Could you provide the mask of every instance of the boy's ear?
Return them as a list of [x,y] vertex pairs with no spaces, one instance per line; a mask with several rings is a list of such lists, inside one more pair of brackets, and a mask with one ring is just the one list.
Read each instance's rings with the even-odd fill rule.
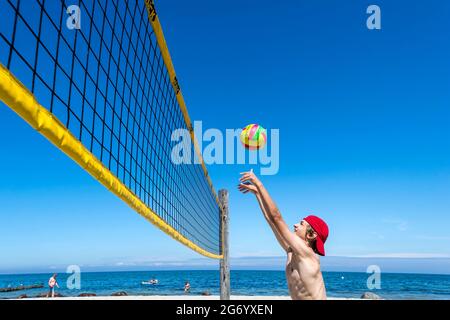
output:
[[314,232],[310,235],[307,236],[312,240],[316,239],[317,238],[317,234],[318,233]]

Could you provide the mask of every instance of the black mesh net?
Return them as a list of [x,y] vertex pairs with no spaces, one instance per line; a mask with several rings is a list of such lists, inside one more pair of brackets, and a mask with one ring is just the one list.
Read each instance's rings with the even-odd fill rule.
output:
[[[66,1],[62,0],[0,0],[0,60],[34,95],[39,103],[46,108],[131,191],[169,225],[186,238],[210,253],[221,254],[220,217],[216,194],[210,185],[201,164],[174,164],[171,160],[171,150],[174,143],[170,140],[173,130],[187,127],[151,24],[148,17],[144,1],[100,0]],[[75,4],[80,8],[80,29],[68,27],[72,22],[66,8]]]

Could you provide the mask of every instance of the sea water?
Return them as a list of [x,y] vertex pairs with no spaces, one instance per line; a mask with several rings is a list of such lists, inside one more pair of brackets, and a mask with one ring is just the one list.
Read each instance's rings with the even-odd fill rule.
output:
[[[67,281],[70,274],[59,273],[57,278],[60,288],[55,291],[65,296],[77,296],[82,293],[94,293],[99,296],[108,296],[116,292],[124,291],[129,295],[184,295],[184,285],[186,281],[190,281],[191,289],[189,295],[200,295],[206,292],[212,295],[219,295],[219,272],[215,270],[189,271],[185,270],[175,271],[98,272],[89,272],[81,273],[80,289],[68,289]],[[385,273],[381,274],[381,289],[369,290],[367,286],[368,273],[332,272],[323,272],[328,297],[358,298],[365,292],[372,292],[386,299],[450,299],[450,275],[413,274]],[[231,275],[231,295],[288,296],[288,291],[284,271],[240,270],[232,270]],[[48,291],[48,280],[52,273],[46,274],[36,274],[0,275],[0,288],[39,284],[43,284],[45,288],[0,293],[0,298],[14,298],[25,293],[29,298]],[[158,285],[141,284],[153,278],[158,279]]]

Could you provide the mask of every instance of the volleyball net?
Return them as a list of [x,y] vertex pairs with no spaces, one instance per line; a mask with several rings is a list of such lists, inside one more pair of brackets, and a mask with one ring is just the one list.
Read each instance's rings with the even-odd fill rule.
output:
[[111,191],[160,229],[188,247],[210,258],[223,258],[221,213],[219,201],[203,161],[199,164],[174,164],[171,159],[171,150],[174,144],[170,136],[175,129],[188,129],[191,135],[191,151],[202,159],[153,2],[149,0],[1,0],[0,6],[0,99],[33,127]]

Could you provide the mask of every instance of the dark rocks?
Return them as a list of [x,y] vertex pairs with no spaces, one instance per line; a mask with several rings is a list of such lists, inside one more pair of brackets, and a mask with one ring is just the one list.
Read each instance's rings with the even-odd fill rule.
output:
[[126,292],[122,291],[118,292],[116,292],[110,295],[113,296],[128,296],[128,294]]
[[[46,298],[46,296],[47,298],[48,293],[42,293],[37,295],[36,294],[35,298]],[[55,297],[65,297],[59,293],[55,293],[54,296]],[[48,296],[50,299],[51,297],[51,295]]]
[[361,297],[361,299],[377,300],[381,300],[383,299],[379,296],[373,293],[369,292],[365,292]]
[[23,294],[19,296],[18,295],[17,299],[22,299],[27,298],[29,297],[25,294]]
[[205,291],[200,294],[203,296],[209,296],[212,294],[208,291]]
[[32,285],[26,286],[22,285],[15,287],[0,288],[0,292],[9,292],[23,290],[34,289],[38,288],[42,288],[44,287],[43,284],[35,284],[37,285]]
[[89,297],[98,296],[94,293],[82,293],[77,296],[79,297]]

